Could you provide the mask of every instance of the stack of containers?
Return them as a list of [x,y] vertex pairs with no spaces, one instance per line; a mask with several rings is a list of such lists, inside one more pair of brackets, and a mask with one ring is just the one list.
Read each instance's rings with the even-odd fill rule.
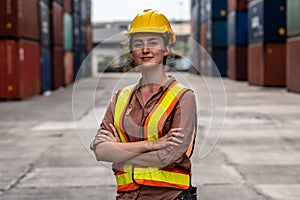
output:
[[248,40],[250,44],[248,48],[248,80],[249,84],[253,84],[261,86],[285,86],[286,82],[286,6],[286,0],[251,0],[248,5],[248,16],[249,20],[248,24],[249,36]]
[[[206,30],[207,30],[206,26],[210,9],[210,4],[207,3],[207,0],[201,0],[200,5],[200,44],[203,50],[206,50],[207,48],[206,42],[207,38],[207,34]],[[207,75],[207,56],[205,52],[201,51],[200,58],[200,74],[205,75]]]
[[227,0],[228,10],[228,14],[227,18],[228,24],[227,30],[228,28],[228,59],[227,61],[228,65],[227,74],[229,78],[236,80],[247,80],[247,56],[248,34],[248,19],[247,6],[248,0]]
[[28,0],[24,1],[16,0],[1,0],[0,3],[0,68],[0,98],[9,100],[12,99],[22,99],[39,93],[41,88],[40,63],[40,46],[39,42],[40,37],[39,32],[39,17],[38,0]]
[[200,63],[200,46],[199,48],[200,39],[200,0],[192,0],[191,5],[191,22],[190,20],[191,26],[191,36],[193,40],[192,47],[191,46],[192,49],[191,54],[193,67],[191,68],[191,72],[194,73],[199,74],[200,72],[200,67],[199,69]]
[[288,0],[287,3],[287,37],[288,35],[287,44],[287,74],[286,78],[287,78],[286,82],[288,90],[300,93],[300,61],[299,57],[300,47],[300,11],[299,13],[300,7],[300,1],[298,0]]
[[39,20],[40,28],[40,37],[41,53],[40,57],[41,71],[41,92],[44,92],[50,90],[52,85],[51,78],[51,65],[50,38],[50,16],[49,1],[45,0],[40,0],[39,2],[39,6],[40,22]]
[[70,0],[64,0],[63,4],[64,4],[63,24],[63,38],[64,58],[64,63],[63,67],[64,71],[64,85],[67,85],[73,82],[73,76],[74,78],[73,71],[73,61],[74,57],[73,50],[73,26],[72,7],[72,1]]
[[52,60],[51,64],[52,74],[52,89],[56,89],[63,86],[64,84],[64,64],[63,60],[64,54],[63,44],[64,39],[63,34],[63,19],[64,9],[62,3],[64,2],[60,1],[56,0],[57,1],[52,1],[50,7],[51,5],[51,43],[52,41],[51,48]]
[[[204,0],[202,4],[203,8],[203,16],[201,28],[201,42],[205,46],[208,53],[211,57],[216,65],[216,67],[212,66],[212,62],[208,62],[204,65],[200,66],[206,66],[206,69],[200,70],[205,74],[212,76],[219,76],[217,75],[226,76],[227,74],[227,0]],[[207,36],[202,36],[202,34]]]
[[74,51],[74,79],[83,77],[90,76],[92,71],[90,62],[87,60],[83,63],[86,65],[81,65],[86,57],[88,52],[92,50],[92,37],[91,14],[91,0],[73,0],[73,19]]

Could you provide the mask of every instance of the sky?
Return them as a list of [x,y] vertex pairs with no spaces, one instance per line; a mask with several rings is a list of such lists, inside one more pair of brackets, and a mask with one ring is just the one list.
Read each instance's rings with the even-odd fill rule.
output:
[[92,0],[92,22],[100,22],[123,21],[131,21],[137,14],[141,12],[145,9],[150,8],[157,10],[164,14],[169,20],[190,20],[190,0]]

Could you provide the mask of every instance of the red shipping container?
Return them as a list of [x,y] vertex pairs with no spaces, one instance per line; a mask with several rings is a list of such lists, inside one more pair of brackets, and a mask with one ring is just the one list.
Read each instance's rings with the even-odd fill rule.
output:
[[51,27],[52,27],[51,31],[52,43],[55,45],[63,45],[63,7],[58,3],[54,1],[52,2],[51,19]]
[[39,39],[39,17],[38,0],[28,0],[24,1],[20,0],[0,0],[0,36],[9,37],[14,37],[30,39],[37,40]]
[[227,58],[228,63],[228,67],[227,71],[228,77],[234,80],[247,80],[247,47],[245,46],[239,46],[231,45],[233,46],[228,46],[228,60]]
[[64,85],[67,85],[73,82],[74,77],[73,72],[74,71],[73,68],[73,62],[74,56],[73,52],[65,52],[64,57]]
[[299,56],[300,48],[300,35],[299,37],[291,38],[288,39],[287,42],[287,88],[290,91],[292,91],[300,93],[300,60]]
[[238,11],[243,11],[247,10],[248,0],[227,0],[227,6],[228,12],[235,11],[235,10]]
[[63,2],[64,10],[70,14],[72,14],[72,0],[63,0]]
[[55,46],[52,49],[52,63],[51,61],[52,67],[52,89],[56,89],[64,85],[64,54],[63,47]]
[[207,57],[208,55],[206,51],[207,45],[206,46],[207,42],[207,35],[206,24],[202,24],[200,28],[200,40],[201,50],[200,48],[201,56],[200,54],[201,58],[200,62],[201,64],[200,73],[203,75],[207,75],[207,59],[208,59]]
[[92,34],[92,25],[88,24],[90,25],[87,25],[85,29],[86,29],[86,49],[88,53],[93,50]]
[[3,80],[1,81],[2,85],[2,91],[1,98],[4,98],[8,100],[13,99],[23,99],[30,96],[35,95],[39,93],[41,89],[40,66],[40,47],[39,43],[33,41],[23,40],[0,40],[0,47],[1,63],[0,61],[2,76]]
[[286,86],[286,43],[257,43],[249,45],[248,51],[248,80],[250,84],[262,86]]

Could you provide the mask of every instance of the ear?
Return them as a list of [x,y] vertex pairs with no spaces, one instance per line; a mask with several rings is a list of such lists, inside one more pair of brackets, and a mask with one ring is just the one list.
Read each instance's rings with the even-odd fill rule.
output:
[[164,50],[164,56],[165,56],[169,55],[171,51],[169,46],[166,46]]

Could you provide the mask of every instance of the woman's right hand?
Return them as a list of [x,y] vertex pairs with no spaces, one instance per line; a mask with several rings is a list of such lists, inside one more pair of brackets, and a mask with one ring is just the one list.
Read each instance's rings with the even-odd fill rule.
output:
[[178,145],[182,144],[184,135],[185,134],[181,133],[182,128],[173,128],[169,130],[169,131],[166,135],[162,137],[157,140],[150,141],[152,142],[152,144],[153,150],[157,150],[166,148],[171,149],[174,147],[178,146]]

